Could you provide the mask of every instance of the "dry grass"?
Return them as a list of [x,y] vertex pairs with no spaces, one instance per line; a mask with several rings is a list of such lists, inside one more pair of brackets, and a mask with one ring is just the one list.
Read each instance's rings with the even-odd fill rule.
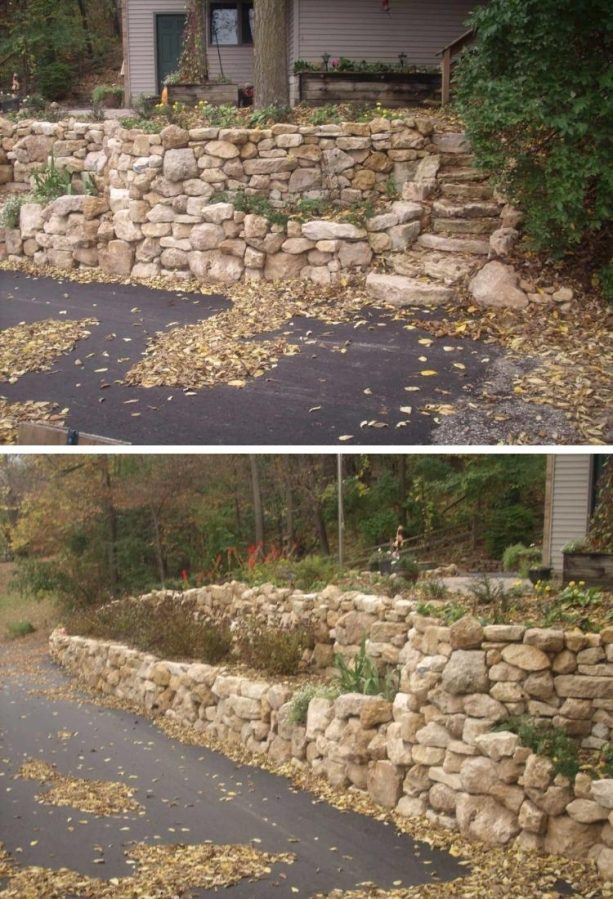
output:
[[9,627],[20,622],[29,622],[37,631],[50,632],[59,621],[59,613],[53,600],[49,598],[39,599],[28,596],[22,596],[11,584],[16,565],[9,562],[0,563],[0,641],[10,638]]

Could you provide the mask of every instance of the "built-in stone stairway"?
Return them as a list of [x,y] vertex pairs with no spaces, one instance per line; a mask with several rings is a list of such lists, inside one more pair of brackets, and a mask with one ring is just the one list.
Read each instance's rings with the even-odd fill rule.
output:
[[443,145],[434,165],[431,156],[421,172],[419,167],[414,180],[403,187],[403,199],[420,201],[424,207],[421,233],[414,244],[405,251],[388,257],[395,275],[370,274],[368,278],[369,293],[375,298],[402,305],[442,304],[456,299],[458,286],[477,272],[494,253],[490,244],[490,236],[502,227],[501,216],[504,204],[497,200],[486,175],[475,167],[473,155],[467,152],[464,134],[441,134]]

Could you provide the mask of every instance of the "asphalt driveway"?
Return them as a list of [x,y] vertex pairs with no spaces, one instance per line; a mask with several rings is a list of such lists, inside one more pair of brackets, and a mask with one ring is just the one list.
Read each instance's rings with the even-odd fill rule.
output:
[[[337,888],[351,889],[368,880],[385,889],[456,878],[467,872],[453,857],[414,841],[383,822],[331,807],[307,793],[295,790],[288,781],[261,770],[240,765],[213,751],[176,742],[137,714],[97,706],[85,700],[50,698],[39,693],[41,675],[48,687],[61,687],[69,678],[43,655],[37,664],[40,673],[32,674],[32,656],[28,656],[30,671],[7,665],[6,647],[0,646],[0,664],[7,673],[0,694],[0,779],[4,795],[0,817],[0,841],[21,867],[35,865],[56,870],[63,867],[97,878],[129,877],[132,873],[123,851],[133,841],[162,845],[177,843],[256,844],[259,851],[295,853],[296,859],[292,865],[273,865],[271,873],[260,881],[244,881],[228,889],[231,899],[308,896]],[[41,783],[13,778],[24,761],[32,758],[55,765],[60,774],[86,779],[122,782],[134,788],[145,813],[130,812],[103,818],[68,806],[43,805],[35,799]],[[195,889],[189,894],[195,897],[211,895],[210,891]],[[5,885],[0,878],[0,896]]]
[[[300,354],[281,358],[276,368],[240,389],[221,385],[188,393],[180,388],[139,388],[123,384],[126,372],[140,359],[149,338],[168,328],[200,321],[230,307],[224,296],[205,296],[122,284],[78,283],[0,270],[0,328],[51,318],[62,321],[96,317],[100,322],[72,353],[57,358],[50,371],[26,374],[13,384],[0,382],[0,394],[10,402],[31,400],[53,402],[69,409],[66,425],[74,430],[141,445],[307,446],[320,445],[424,445],[432,443],[438,415],[423,408],[432,404],[450,404],[472,396],[503,356],[499,348],[464,339],[434,340],[428,348],[418,342],[430,336],[419,329],[408,330],[390,314],[368,306],[361,316],[367,323],[356,329],[353,323],[331,324],[295,316],[281,331],[300,347]],[[419,318],[441,314],[419,309]],[[425,369],[437,373],[426,378],[419,373]]]

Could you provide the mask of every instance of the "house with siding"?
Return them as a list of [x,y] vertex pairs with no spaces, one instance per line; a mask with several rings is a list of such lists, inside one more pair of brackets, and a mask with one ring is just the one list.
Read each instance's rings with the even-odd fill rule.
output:
[[[324,54],[371,62],[398,63],[400,53],[406,54],[407,66],[436,66],[440,64],[440,50],[462,34],[468,14],[477,4],[477,0],[310,0],[286,0],[288,7],[288,80],[292,104],[298,101],[298,80],[293,73],[294,63],[299,59],[320,63]],[[140,95],[152,96],[159,94],[165,77],[176,68],[180,55],[185,16],[185,0],[123,0],[124,63],[126,102],[130,103]],[[206,26],[207,58],[211,80],[222,75],[242,86],[253,81],[253,2],[249,0],[201,0]]]
[[543,550],[543,564],[552,567],[554,574],[562,574],[562,550],[567,544],[582,539],[587,535],[591,517],[595,507],[598,495],[599,479],[608,456],[600,454],[556,454],[548,457],[547,464]]

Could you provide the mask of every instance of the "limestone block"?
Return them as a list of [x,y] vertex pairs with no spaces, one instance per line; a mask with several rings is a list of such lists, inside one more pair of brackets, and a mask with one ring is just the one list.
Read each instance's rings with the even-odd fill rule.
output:
[[502,659],[509,664],[528,672],[541,671],[550,668],[550,661],[548,656],[541,650],[534,646],[523,644],[519,645],[506,646],[502,651]]
[[506,845],[519,831],[518,817],[493,798],[470,795],[463,793],[458,796],[456,807],[456,814],[459,827],[462,834],[470,838],[479,840],[492,845]]
[[525,293],[518,286],[520,277],[514,269],[499,262],[493,261],[487,263],[471,281],[469,287],[472,296],[479,305],[496,307],[525,308],[528,304],[528,299]]
[[169,149],[164,156],[163,169],[164,178],[173,183],[184,181],[188,179],[196,178],[198,174],[198,168],[193,149],[188,148],[183,149]]
[[400,798],[402,791],[402,779],[399,768],[389,761],[382,760],[371,764],[368,769],[367,786],[370,797],[376,802],[387,808],[395,808]]
[[459,695],[486,691],[488,687],[488,679],[485,664],[485,652],[475,650],[454,650],[442,673],[442,688],[453,695]]

